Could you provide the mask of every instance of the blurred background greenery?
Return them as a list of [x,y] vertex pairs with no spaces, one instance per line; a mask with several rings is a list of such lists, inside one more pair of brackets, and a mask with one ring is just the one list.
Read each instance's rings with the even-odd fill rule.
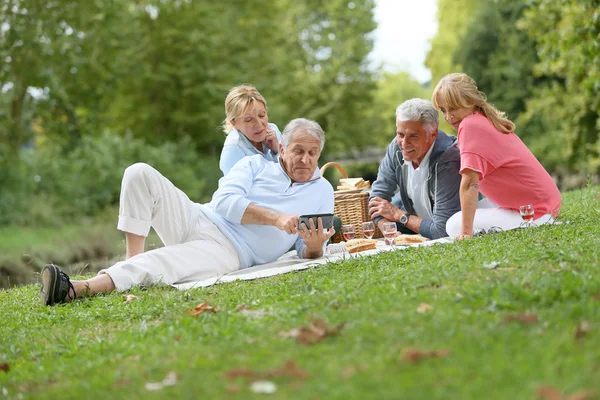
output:
[[351,175],[374,175],[378,163],[361,156],[368,150],[384,148],[395,135],[394,110],[402,101],[414,97],[429,98],[434,84],[448,72],[463,71],[471,75],[493,103],[517,123],[517,132],[564,189],[579,186],[596,177],[599,168],[600,50],[600,19],[597,0],[438,0],[438,33],[432,40],[426,63],[432,74],[432,82],[422,84],[406,72],[390,73],[369,65],[367,57],[373,48],[372,33],[376,27],[373,0],[270,0],[266,1],[118,0],[4,0],[0,12],[0,226],[48,227],[76,221],[84,216],[96,216],[118,203],[121,176],[125,166],[138,161],[151,163],[196,201],[209,201],[221,175],[217,164],[224,137],[219,125],[224,117],[223,102],[229,88],[239,83],[254,83],[268,101],[270,121],[283,128],[288,120],[301,116],[319,121],[327,133],[328,142],[321,162],[344,159]]

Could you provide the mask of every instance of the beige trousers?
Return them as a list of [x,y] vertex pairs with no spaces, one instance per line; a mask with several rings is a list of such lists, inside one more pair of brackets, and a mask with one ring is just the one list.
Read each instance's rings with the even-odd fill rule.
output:
[[121,187],[118,229],[127,232],[142,236],[147,236],[152,226],[166,246],[161,248],[142,253],[99,272],[108,274],[112,279],[118,292],[126,290],[137,284],[153,284],[161,282],[167,284],[175,284],[205,279],[226,274],[239,269],[239,259],[237,251],[232,242],[201,212],[198,204],[191,201],[186,194],[177,188],[166,178],[153,168],[146,164],[139,163],[126,168]]

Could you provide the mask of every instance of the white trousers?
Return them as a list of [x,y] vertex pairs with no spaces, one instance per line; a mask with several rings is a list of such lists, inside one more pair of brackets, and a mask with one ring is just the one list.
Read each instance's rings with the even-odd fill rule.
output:
[[152,284],[162,282],[166,284],[173,284],[206,279],[238,270],[240,266],[238,252],[233,244],[200,210],[199,205],[191,201],[186,194],[177,188],[166,178],[153,168],[146,164],[139,163],[126,168],[121,187],[118,229],[127,232],[146,237],[152,227],[166,246],[137,255],[99,272],[108,274],[112,279],[118,292],[126,290],[138,284]]
[[[498,227],[505,231],[519,228],[523,222],[520,212],[512,210],[500,208],[486,197],[478,202],[473,227],[474,231],[479,229],[483,229],[487,232],[492,227]],[[449,218],[446,225],[446,229],[448,236],[453,237],[460,236],[462,229],[462,210]],[[535,220],[535,224],[539,226],[543,224],[550,223],[554,221],[551,214],[547,214]]]

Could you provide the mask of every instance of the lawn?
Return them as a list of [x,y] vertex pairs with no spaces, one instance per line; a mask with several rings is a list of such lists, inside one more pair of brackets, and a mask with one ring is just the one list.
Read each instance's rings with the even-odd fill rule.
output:
[[[17,398],[254,398],[268,396],[255,391],[271,391],[271,398],[322,399],[400,398],[405,399],[593,399],[600,395],[600,228],[600,200],[597,187],[566,193],[560,224],[489,235],[448,245],[398,251],[254,281],[237,282],[182,292],[164,286],[129,291],[138,298],[127,302],[122,294],[110,294],[55,307],[41,307],[35,284],[0,292],[0,397]],[[314,318],[326,321],[330,328],[325,330],[320,323],[293,339],[294,327],[308,327]],[[194,316],[187,312],[205,301],[217,310]]]

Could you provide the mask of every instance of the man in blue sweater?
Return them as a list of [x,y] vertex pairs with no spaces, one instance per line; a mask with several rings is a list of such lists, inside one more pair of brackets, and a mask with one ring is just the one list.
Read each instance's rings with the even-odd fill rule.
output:
[[[311,221],[311,229],[298,229],[298,217],[303,214],[333,213],[334,204],[333,188],[320,174],[317,165],[325,141],[324,132],[316,122],[304,119],[294,119],[285,127],[280,145],[280,163],[269,162],[259,155],[249,156],[239,161],[219,183],[219,187],[209,204],[198,204],[193,202],[167,179],[147,164],[134,164],[126,169],[122,182],[118,228],[126,233],[126,260],[100,272],[96,277],[83,281],[73,281],[55,265],[46,265],[42,271],[41,299],[43,304],[50,305],[101,292],[123,291],[139,284],[167,283],[172,284],[206,279],[258,264],[274,261],[294,245],[300,258],[317,258],[322,256],[325,244],[334,232],[333,228],[323,231],[320,219],[316,228]],[[166,246],[144,253],[144,242],[152,226]]]
[[[383,222],[396,222],[399,231],[406,233],[418,233],[430,239],[435,239],[447,236],[446,223],[451,216],[461,210],[459,191],[461,179],[460,170],[460,153],[456,143],[456,137],[450,136],[438,129],[439,119],[438,112],[429,101],[421,99],[411,99],[401,104],[396,111],[397,135],[388,146],[386,155],[379,168],[377,178],[373,184],[369,204],[369,213],[381,231]],[[398,187],[400,191],[394,196]]]

